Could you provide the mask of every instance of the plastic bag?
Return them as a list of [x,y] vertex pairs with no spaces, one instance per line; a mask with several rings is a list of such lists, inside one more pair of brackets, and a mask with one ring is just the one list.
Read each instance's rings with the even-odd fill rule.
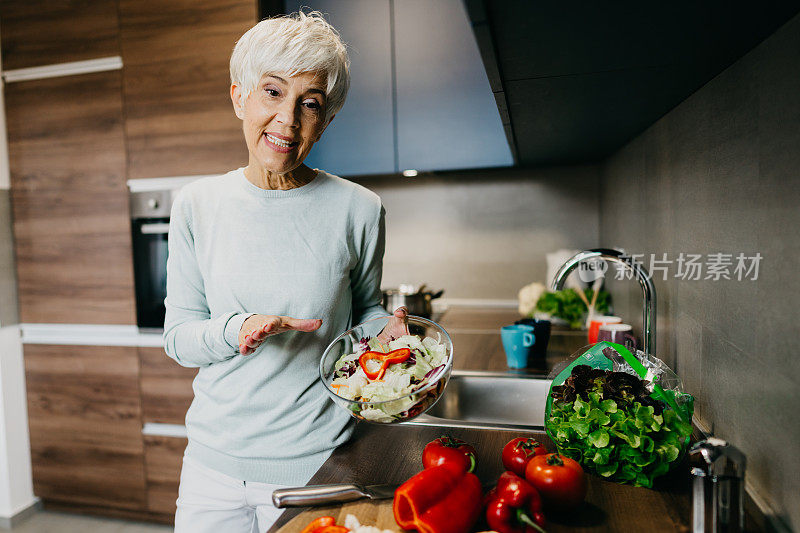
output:
[[639,352],[635,356],[622,345],[606,342],[600,342],[577,352],[555,371],[545,411],[545,428],[561,454],[579,461],[585,470],[610,480],[651,488],[655,479],[677,463],[686,451],[692,429],[693,397],[683,392],[681,379],[658,358]]

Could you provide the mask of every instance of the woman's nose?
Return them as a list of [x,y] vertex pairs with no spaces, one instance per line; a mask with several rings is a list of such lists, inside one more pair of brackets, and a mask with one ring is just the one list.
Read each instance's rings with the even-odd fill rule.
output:
[[279,123],[292,127],[299,125],[299,107],[288,101],[280,105],[277,111],[276,118]]

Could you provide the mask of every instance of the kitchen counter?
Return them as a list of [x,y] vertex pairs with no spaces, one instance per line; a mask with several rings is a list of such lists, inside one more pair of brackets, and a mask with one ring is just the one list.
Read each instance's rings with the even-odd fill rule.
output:
[[[542,431],[498,431],[394,425],[390,426],[359,423],[352,439],[336,450],[308,484],[352,483],[365,484],[402,483],[421,469],[421,454],[426,443],[446,433],[475,445],[478,457],[477,474],[484,484],[494,482],[503,470],[500,453],[504,444],[516,436],[530,435],[538,439],[552,452],[554,445]],[[688,531],[690,510],[690,486],[686,467],[680,467],[671,474],[660,479],[655,490],[640,488],[604,481],[594,476],[588,476],[588,491],[586,501],[580,509],[566,516],[548,515],[548,532],[572,531],[578,528],[584,531],[634,531],[663,532]],[[546,356],[531,368],[523,370],[508,370],[499,334],[500,326],[514,323],[520,317],[516,310],[458,307],[450,309],[437,320],[450,334],[454,344],[456,369],[502,371],[548,375],[552,368],[586,343],[586,332],[557,328],[553,329]],[[270,531],[275,532],[303,510],[290,509],[283,514]]]
[[[578,530],[590,532],[623,531],[672,532],[689,530],[690,506],[690,490],[687,469],[683,467],[659,480],[656,491],[604,481],[594,476],[588,476],[588,491],[585,503],[577,510],[565,516],[547,515],[549,533]],[[445,433],[441,428],[398,425],[388,426],[359,423],[351,441],[337,449],[310,481],[309,484],[351,483],[368,484],[390,483],[398,485],[422,469],[421,454],[426,443]],[[469,442],[475,446],[477,453],[477,475],[484,484],[494,482],[503,470],[500,453],[504,444],[516,436],[530,435],[544,443],[548,450],[554,449],[548,437],[542,432],[517,432],[464,429],[448,429],[446,433]],[[275,532],[303,510],[290,509],[283,514],[270,531]],[[332,514],[337,507],[330,507]]]
[[500,327],[512,324],[521,317],[516,309],[498,308],[451,307],[437,320],[450,334],[454,347],[454,369],[501,371],[518,374],[548,375],[553,368],[577,350],[587,344],[586,331],[577,331],[562,327],[553,327],[545,357],[534,361],[530,368],[517,370],[508,368],[500,334]]

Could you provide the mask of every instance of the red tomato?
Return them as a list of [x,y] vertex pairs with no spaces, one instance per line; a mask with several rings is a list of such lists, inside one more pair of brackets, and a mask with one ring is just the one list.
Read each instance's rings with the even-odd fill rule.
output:
[[424,449],[422,455],[423,465],[425,469],[445,463],[454,463],[460,465],[467,472],[473,472],[475,464],[476,451],[472,446],[461,440],[450,437],[443,436],[427,444]]
[[558,510],[567,510],[577,507],[584,500],[587,489],[585,475],[579,463],[565,456],[554,453],[546,455],[540,455],[531,459],[526,468],[525,477],[539,492],[547,507]]
[[537,455],[542,455],[547,453],[543,445],[534,439],[530,438],[519,437],[512,440],[506,444],[502,451],[502,463],[506,469],[513,472],[524,478],[526,467],[531,458]]

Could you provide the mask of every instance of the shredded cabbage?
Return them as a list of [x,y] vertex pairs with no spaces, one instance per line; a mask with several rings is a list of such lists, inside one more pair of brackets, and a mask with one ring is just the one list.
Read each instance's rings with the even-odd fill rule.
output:
[[[340,397],[355,401],[366,402],[388,402],[378,406],[362,409],[359,414],[365,419],[380,422],[388,422],[401,417],[422,399],[411,393],[421,389],[439,378],[446,365],[447,357],[447,348],[441,341],[441,335],[438,340],[430,337],[422,339],[415,335],[405,335],[386,344],[379,342],[376,338],[364,339],[354,347],[357,352],[343,355],[334,364],[334,378],[330,384]],[[372,380],[368,378],[358,361],[361,355],[368,350],[385,353],[402,348],[408,348],[412,354],[405,362],[389,365],[380,380]],[[368,361],[368,370],[373,371],[372,364],[378,364],[374,361]]]

